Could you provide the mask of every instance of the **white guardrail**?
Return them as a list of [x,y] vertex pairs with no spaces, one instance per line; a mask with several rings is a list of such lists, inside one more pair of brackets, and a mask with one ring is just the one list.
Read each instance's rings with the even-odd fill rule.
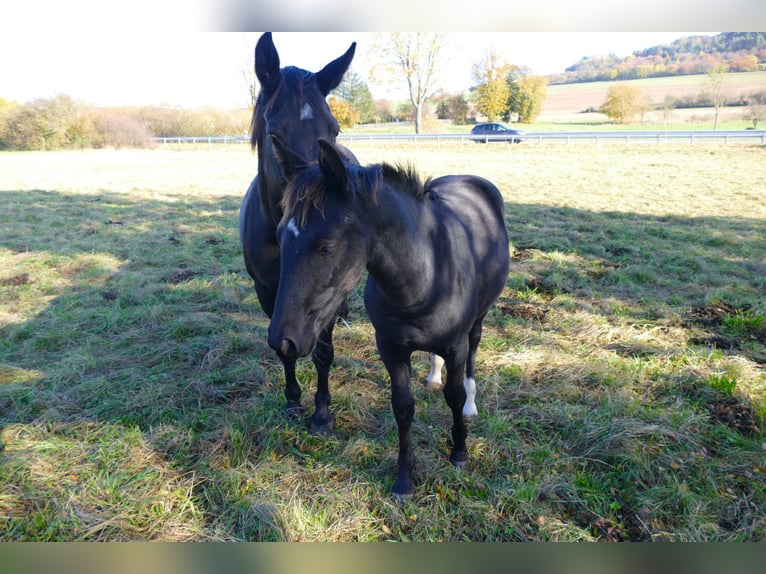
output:
[[[766,146],[766,130],[686,130],[682,131],[664,130],[662,131],[606,131],[558,132],[527,132],[524,137],[525,142],[542,143],[626,143],[654,143],[658,144],[669,143],[746,143]],[[457,134],[362,134],[356,135],[340,134],[337,139],[343,142],[365,141],[378,142],[417,142],[439,143],[443,142],[478,143],[503,142],[508,136]],[[226,144],[249,143],[250,139],[246,136],[198,136],[196,137],[156,137],[152,139],[158,143],[183,143],[204,144],[221,143]]]

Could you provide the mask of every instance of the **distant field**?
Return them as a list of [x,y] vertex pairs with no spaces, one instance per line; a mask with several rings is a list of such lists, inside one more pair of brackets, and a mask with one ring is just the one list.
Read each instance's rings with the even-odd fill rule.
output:
[[[740,145],[355,145],[360,161],[414,162],[423,176],[468,172],[490,177],[502,191],[514,264],[505,290],[487,318],[477,360],[479,417],[469,424],[471,467],[460,472],[448,463],[451,418],[442,396],[426,391],[427,355],[413,357],[415,495],[400,505],[390,497],[396,467],[397,437],[386,371],[381,364],[358,290],[351,294],[349,321],[336,327],[336,360],[330,383],[337,429],[330,438],[309,435],[307,422],[285,418],[282,368],[265,340],[268,324],[244,269],[237,233],[238,204],[257,166],[248,146],[159,147],[153,150],[93,150],[78,152],[0,153],[0,541],[766,541],[766,300],[766,148]],[[308,360],[298,365],[305,407],[311,410],[315,375]]]
[[[548,96],[543,106],[539,121],[544,122],[560,121],[585,116],[594,116],[581,113],[588,108],[598,109],[604,101],[609,87],[615,82],[591,82],[585,83],[554,85],[548,86]],[[692,75],[661,78],[651,78],[619,83],[628,83],[641,89],[648,97],[652,104],[661,104],[668,94],[680,98],[686,96],[695,96],[706,89],[707,75]],[[756,91],[766,90],[766,72],[753,72],[749,73],[731,73],[726,76],[726,89],[731,97]],[[695,114],[700,115],[708,111],[693,110],[675,110],[671,113],[679,118],[686,119]],[[726,111],[728,116],[742,113],[743,108],[732,108]]]

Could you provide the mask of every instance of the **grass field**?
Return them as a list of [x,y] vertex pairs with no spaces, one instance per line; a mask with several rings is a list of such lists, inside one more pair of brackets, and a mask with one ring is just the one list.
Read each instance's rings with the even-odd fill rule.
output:
[[[470,171],[491,178],[505,195],[513,264],[507,288],[488,318],[477,362],[480,416],[469,425],[470,470],[458,471],[448,463],[450,415],[442,396],[426,392],[427,356],[414,357],[416,494],[402,505],[389,496],[395,472],[397,439],[386,380],[358,292],[351,297],[351,320],[336,329],[336,363],[330,378],[337,432],[327,439],[308,435],[307,424],[283,417],[282,368],[265,342],[267,324],[243,267],[236,227],[239,202],[257,164],[247,147],[0,154],[0,541],[259,540],[365,541],[376,540],[592,541],[596,540],[751,541],[766,539],[766,297],[766,149],[755,146],[554,146],[390,145],[354,144],[362,162],[412,160],[424,176]],[[298,366],[306,408],[312,407],[314,369],[307,360]]]

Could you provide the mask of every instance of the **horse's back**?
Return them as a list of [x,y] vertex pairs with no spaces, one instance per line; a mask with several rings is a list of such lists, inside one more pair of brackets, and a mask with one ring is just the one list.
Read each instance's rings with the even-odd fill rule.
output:
[[485,313],[505,286],[510,268],[510,253],[504,218],[504,200],[498,188],[487,179],[473,175],[451,175],[434,179],[428,188],[433,197],[440,205],[438,209],[447,235],[453,238],[463,237],[473,257],[476,271],[480,314]]

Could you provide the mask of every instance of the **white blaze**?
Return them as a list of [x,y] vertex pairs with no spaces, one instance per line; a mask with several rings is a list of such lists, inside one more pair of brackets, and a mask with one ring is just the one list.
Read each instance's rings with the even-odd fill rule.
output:
[[292,217],[289,221],[287,226],[287,230],[292,234],[295,239],[299,236],[299,230],[294,217]]
[[300,110],[300,120],[313,119],[314,116],[312,107],[306,102]]

